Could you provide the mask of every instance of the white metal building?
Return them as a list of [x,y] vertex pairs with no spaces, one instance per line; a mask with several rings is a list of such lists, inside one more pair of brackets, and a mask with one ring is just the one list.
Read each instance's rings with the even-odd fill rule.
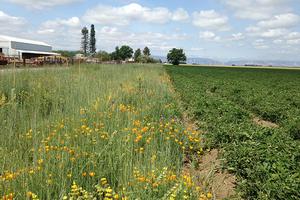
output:
[[59,55],[59,54],[52,52],[52,46],[49,45],[43,42],[36,41],[18,38],[2,35],[0,35],[0,53],[3,53],[5,56],[10,57],[17,57],[20,59],[29,59],[34,57]]

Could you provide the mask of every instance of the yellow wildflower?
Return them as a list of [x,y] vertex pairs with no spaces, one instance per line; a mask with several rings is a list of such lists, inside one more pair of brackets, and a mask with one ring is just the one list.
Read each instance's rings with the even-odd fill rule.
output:
[[115,200],[118,200],[119,199],[119,195],[117,194],[115,194],[114,197]]
[[133,126],[140,127],[141,123],[139,120],[135,120],[133,124],[135,125]]
[[39,159],[38,162],[39,166],[40,165],[43,163],[43,159]]
[[90,172],[89,175],[90,177],[94,177],[95,176],[95,172]]
[[207,198],[210,199],[213,197],[212,193],[210,192],[207,193]]
[[147,127],[143,127],[142,129],[142,133],[143,131],[144,133],[148,131],[149,128]]
[[72,173],[68,173],[67,176],[69,178],[73,177],[72,176]]
[[105,178],[101,178],[101,180],[100,180],[102,185],[106,185],[107,183],[107,179]]

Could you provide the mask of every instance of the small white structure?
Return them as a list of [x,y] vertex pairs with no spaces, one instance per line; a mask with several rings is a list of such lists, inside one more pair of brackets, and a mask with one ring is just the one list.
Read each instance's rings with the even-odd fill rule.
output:
[[127,59],[127,62],[135,62],[135,59],[134,58],[131,58]]
[[84,59],[85,58],[84,54],[79,53],[75,55],[74,58],[77,59]]
[[59,55],[59,54],[52,52],[52,46],[49,45],[43,42],[36,41],[18,38],[2,35],[0,35],[0,53],[1,53],[8,57],[17,57],[20,59],[29,59],[34,57],[47,56],[54,56]]

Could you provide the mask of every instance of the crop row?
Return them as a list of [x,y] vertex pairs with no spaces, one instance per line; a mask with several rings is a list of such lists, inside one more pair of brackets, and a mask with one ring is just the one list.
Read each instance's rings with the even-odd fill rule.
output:
[[[204,67],[166,67],[174,85],[183,102],[183,106],[196,120],[200,129],[207,133],[208,147],[223,149],[224,167],[236,175],[238,179],[238,191],[244,199],[300,199],[300,121],[299,117],[300,111],[299,103],[300,97],[300,71],[260,69],[239,69]],[[255,118],[259,119],[263,123],[256,123]]]

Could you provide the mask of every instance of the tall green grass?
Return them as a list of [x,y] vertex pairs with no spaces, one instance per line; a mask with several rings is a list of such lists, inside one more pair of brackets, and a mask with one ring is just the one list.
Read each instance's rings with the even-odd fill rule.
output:
[[34,193],[41,199],[62,199],[70,196],[72,181],[89,191],[93,191],[101,178],[106,178],[115,195],[115,199],[121,198],[156,199],[168,198],[172,195],[179,199],[186,197],[193,200],[200,192],[196,192],[188,174],[183,174],[182,170],[184,155],[189,147],[199,153],[202,141],[192,141],[195,134],[184,130],[184,126],[179,121],[180,115],[169,80],[162,66],[154,65],[91,65],[82,67],[36,70],[25,70],[14,73],[6,72],[0,74],[0,183],[0,195],[4,196],[12,193],[16,199],[34,199]]

